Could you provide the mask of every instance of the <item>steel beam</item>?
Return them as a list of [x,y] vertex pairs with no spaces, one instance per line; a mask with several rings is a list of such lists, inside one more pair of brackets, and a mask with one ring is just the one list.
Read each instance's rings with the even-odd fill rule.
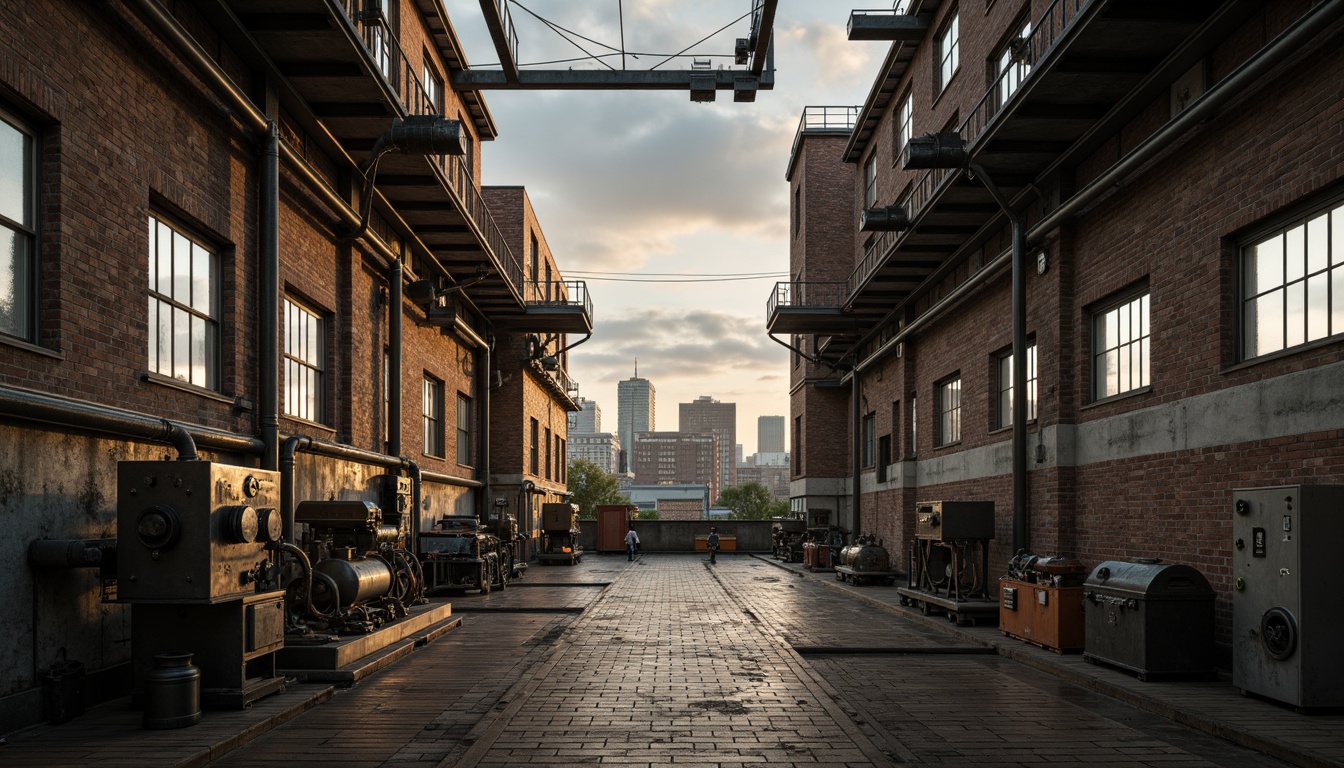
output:
[[878,13],[856,10],[851,13],[847,27],[848,41],[897,41],[915,44],[919,43],[927,33],[931,25],[932,14],[923,14],[915,16],[890,13]]
[[[752,75],[744,70],[621,70],[592,69],[588,70],[534,70],[520,71],[516,81],[510,81],[504,72],[496,70],[466,70],[455,73],[452,79],[453,90],[464,91],[495,89],[500,90],[689,90],[692,77],[714,79],[715,90],[733,90],[738,79],[752,79]],[[758,88],[764,90],[773,89],[774,71],[766,71],[759,77]]]

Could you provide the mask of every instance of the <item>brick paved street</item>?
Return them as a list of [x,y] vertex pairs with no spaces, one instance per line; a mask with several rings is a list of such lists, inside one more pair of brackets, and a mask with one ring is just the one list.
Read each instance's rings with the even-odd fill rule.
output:
[[[647,556],[631,566],[623,558],[590,556],[574,568],[537,568],[505,592],[452,598],[463,625],[390,668],[239,745],[229,743],[203,758],[189,747],[194,739],[208,745],[241,730],[246,713],[208,713],[200,726],[169,732],[142,731],[123,703],[96,710],[67,725],[14,734],[0,752],[4,766],[113,765],[317,766],[567,766],[593,764],[632,766],[877,766],[905,763],[1000,766],[1062,764],[1274,766],[1284,764],[995,654],[983,643],[875,605],[869,594],[836,588],[822,575],[802,576],[751,555],[725,556],[712,568],[702,556]],[[1339,717],[1304,719],[1304,726],[1328,734]]]

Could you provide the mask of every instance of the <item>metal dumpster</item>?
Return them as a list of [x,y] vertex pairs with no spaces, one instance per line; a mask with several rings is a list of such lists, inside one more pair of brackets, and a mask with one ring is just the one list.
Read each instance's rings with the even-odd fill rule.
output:
[[1084,584],[1084,609],[1086,613],[1084,658],[1091,662],[1108,664],[1136,673],[1140,680],[1162,677],[1214,676],[1214,607],[1215,593],[1204,576],[1194,568],[1147,559],[1132,561],[1105,561],[1095,568]]

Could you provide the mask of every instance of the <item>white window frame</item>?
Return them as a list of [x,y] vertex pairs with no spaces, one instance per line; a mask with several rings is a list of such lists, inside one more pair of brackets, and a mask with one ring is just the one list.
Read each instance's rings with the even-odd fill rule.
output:
[[1243,360],[1251,360],[1344,334],[1344,200],[1338,199],[1255,237],[1241,248],[1239,295],[1241,340],[1240,351]]
[[869,155],[864,165],[863,181],[864,185],[864,209],[870,209],[876,207],[877,195],[876,189],[877,183],[877,161],[876,150]]
[[894,150],[894,164],[898,165],[902,163],[903,150],[913,136],[913,95],[908,91],[897,109],[895,126],[896,134]]
[[431,111],[429,114],[444,115],[444,82],[432,65],[427,60],[422,62],[422,87],[427,101],[427,105]]
[[5,151],[0,160],[0,210],[0,254],[5,254],[5,261],[0,264],[0,333],[30,342],[36,339],[36,299],[38,235],[37,227],[38,165],[38,143],[36,135],[26,126],[0,110],[0,150]]
[[474,443],[472,425],[472,399],[459,391],[456,398],[457,452],[457,464],[465,466],[472,466],[472,459]]
[[938,93],[943,92],[959,69],[959,12],[954,12],[938,37],[938,45],[937,52],[939,60],[939,71]]
[[149,372],[218,392],[220,377],[220,281],[219,251],[156,212],[148,218],[148,339],[147,359]]
[[1092,339],[1091,350],[1092,390],[1094,402],[1150,387],[1150,293],[1145,288],[1138,292],[1131,292],[1092,311]]
[[[1015,37],[1006,42],[996,57],[994,71],[997,82],[996,88],[999,107],[1003,106],[1019,88],[1031,70],[1030,56],[1025,51],[1025,41],[1029,40],[1031,32],[1031,22],[1026,18]],[[1015,57],[1015,53],[1023,53],[1021,58]]]
[[876,414],[871,412],[862,416],[861,421],[861,469],[870,469],[876,467]]
[[425,455],[440,458],[444,457],[444,382],[426,373],[423,380],[423,440],[422,451]]
[[285,344],[283,354],[285,369],[285,388],[284,411],[285,415],[316,423],[326,423],[326,394],[327,324],[325,318],[289,297],[284,299],[285,311]]

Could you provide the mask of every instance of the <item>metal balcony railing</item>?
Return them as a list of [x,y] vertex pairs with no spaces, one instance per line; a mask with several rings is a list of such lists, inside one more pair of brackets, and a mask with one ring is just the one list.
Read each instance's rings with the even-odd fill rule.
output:
[[[441,107],[425,88],[392,30],[383,9],[384,0],[341,0],[347,17],[358,31],[374,63],[392,88],[407,115],[443,114]],[[524,275],[521,263],[516,259],[492,217],[479,190],[473,180],[467,158],[444,155],[430,158],[438,169],[445,187],[457,198],[465,218],[474,223],[486,246],[487,254],[504,277],[520,294]]]
[[552,307],[577,306],[582,307],[591,317],[592,311],[592,301],[584,280],[562,280],[558,281],[530,281],[526,283],[527,289],[525,293],[527,306]]
[[773,316],[778,309],[788,308],[824,309],[829,308],[840,309],[844,305],[846,284],[839,282],[777,282],[770,298],[767,303],[767,317]]
[[811,130],[853,130],[862,107],[856,106],[809,106],[804,108],[790,153],[790,165],[795,155],[805,132]]
[[[1005,79],[1016,74],[1013,67],[1005,68],[992,83],[957,130],[970,148],[984,133],[992,121],[1035,74],[1035,64],[1051,51],[1081,12],[1098,0],[1055,0],[1036,22],[1027,38],[1019,44],[1019,61],[1025,62],[1027,67],[1016,87],[1006,94],[1003,85]],[[847,297],[852,298],[885,261],[906,233],[902,232],[885,232],[874,238],[847,281]],[[905,208],[911,221],[916,220],[948,179],[961,172],[947,169],[936,169],[926,172],[898,203]]]

